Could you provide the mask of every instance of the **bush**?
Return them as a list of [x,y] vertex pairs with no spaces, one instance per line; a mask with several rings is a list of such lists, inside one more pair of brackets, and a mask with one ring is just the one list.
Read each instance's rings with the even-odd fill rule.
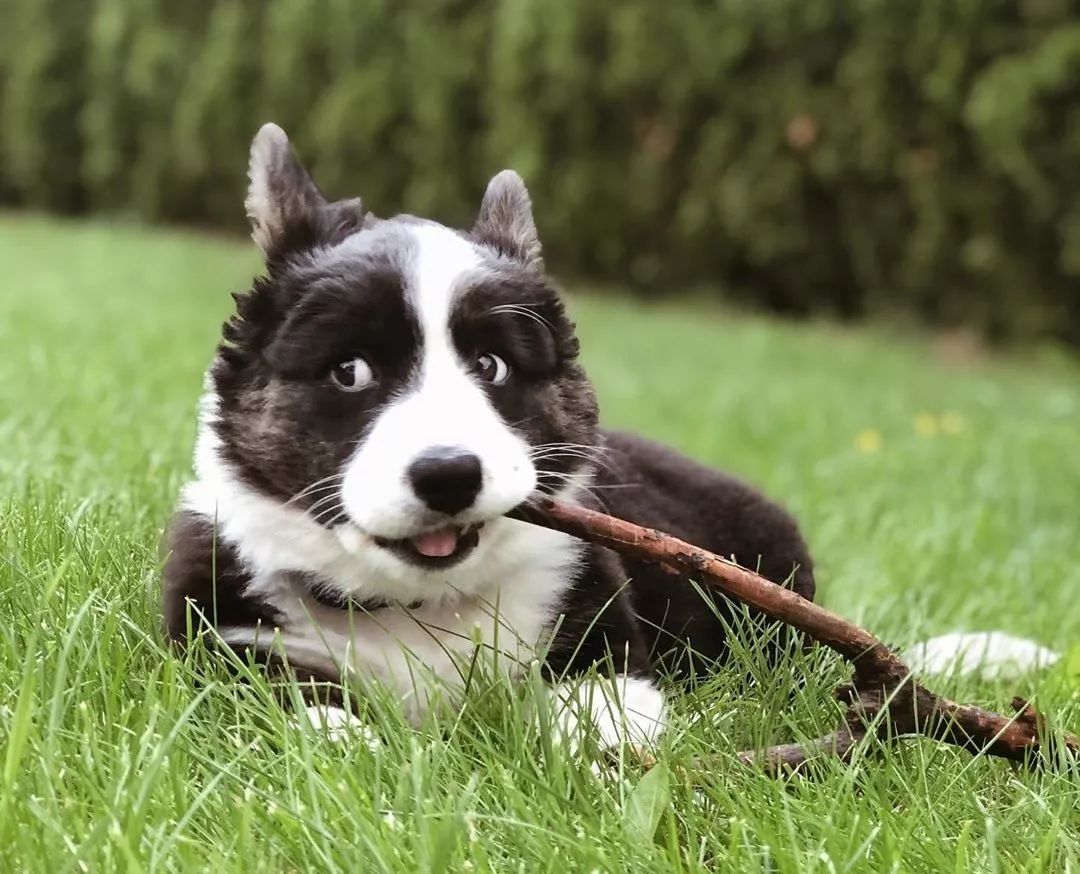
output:
[[606,4],[569,0],[184,0],[5,0],[0,11],[0,195],[6,203],[67,211],[131,212],[145,218],[240,226],[246,147],[259,122],[272,119],[286,127],[325,188],[337,195],[360,193],[376,212],[414,211],[458,223],[469,221],[487,178],[503,166],[516,166],[530,182],[550,259],[560,270],[622,282],[651,293],[708,282],[732,297],[791,314],[895,314],[939,324],[972,324],[993,336],[1056,337],[1080,345],[1080,25],[1074,0],[966,0],[959,2],[792,0],[626,0]]

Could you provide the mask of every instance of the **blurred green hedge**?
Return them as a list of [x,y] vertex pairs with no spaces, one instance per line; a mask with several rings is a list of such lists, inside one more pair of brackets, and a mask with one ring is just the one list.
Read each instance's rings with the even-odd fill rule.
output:
[[873,312],[977,327],[995,336],[1080,338],[1080,0],[618,0],[260,0],[4,0],[0,5],[0,198],[5,203],[74,212],[92,210],[239,227],[247,141],[265,119],[283,124],[329,194],[360,195],[379,214],[406,210],[455,222],[469,221],[489,174],[514,166],[529,180],[550,259],[561,271],[625,282],[652,294],[703,282],[777,311],[852,316]]

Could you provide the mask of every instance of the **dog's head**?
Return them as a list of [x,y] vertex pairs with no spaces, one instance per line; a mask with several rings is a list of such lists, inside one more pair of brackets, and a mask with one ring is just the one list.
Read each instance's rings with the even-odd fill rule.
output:
[[596,436],[597,411],[594,393],[577,360],[578,344],[557,291],[545,275],[528,194],[519,175],[505,170],[490,181],[472,231],[462,232],[407,215],[384,220],[365,212],[360,200],[328,202],[293,154],[283,130],[267,124],[252,142],[248,207],[255,239],[266,260],[266,274],[238,299],[212,371],[216,455],[251,489],[298,510],[328,529],[349,529],[354,550],[375,550],[413,571],[441,571],[465,562],[486,533],[481,529],[540,490],[554,494],[584,474]]

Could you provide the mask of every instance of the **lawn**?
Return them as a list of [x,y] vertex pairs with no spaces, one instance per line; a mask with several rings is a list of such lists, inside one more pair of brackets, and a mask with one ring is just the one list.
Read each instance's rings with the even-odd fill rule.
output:
[[[828,693],[842,668],[823,654],[786,663],[769,683],[747,682],[739,670],[676,700],[674,724],[659,755],[665,765],[646,779],[630,765],[604,780],[548,742],[527,719],[529,691],[490,686],[417,731],[377,698],[372,717],[381,745],[335,745],[289,724],[264,693],[201,677],[198,664],[170,657],[158,634],[158,537],[189,467],[200,378],[231,299],[259,266],[250,246],[182,234],[8,216],[0,218],[0,629],[0,869],[13,870],[688,871],[1080,870],[1080,789],[1076,773],[1031,773],[926,742],[861,756],[850,766],[823,764],[812,779],[783,785],[737,764],[735,752],[753,743],[815,734],[833,718]],[[944,363],[928,340],[825,326],[786,325],[691,304],[651,307],[614,297],[580,296],[571,301],[606,422],[642,431],[758,483],[800,517],[818,560],[820,601],[899,645],[952,629],[1004,629],[1067,650],[1080,636],[1080,367],[1054,354]],[[1080,691],[1053,673],[1004,684],[944,678],[942,692],[1002,709],[1013,693],[1031,696],[1057,722],[1080,730]],[[715,763],[694,788],[678,766],[707,753]]]

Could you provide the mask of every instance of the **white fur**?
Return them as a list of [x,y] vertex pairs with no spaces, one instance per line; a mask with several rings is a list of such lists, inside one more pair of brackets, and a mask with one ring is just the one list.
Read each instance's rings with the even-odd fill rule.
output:
[[474,505],[454,518],[462,525],[494,519],[521,503],[536,487],[536,475],[525,441],[512,431],[493,408],[484,391],[454,349],[448,321],[456,293],[462,289],[461,279],[481,267],[480,258],[473,246],[457,234],[435,224],[417,224],[410,229],[419,245],[419,259],[408,277],[410,301],[419,319],[422,333],[423,357],[415,388],[382,411],[348,465],[342,490],[344,507],[353,521],[366,533],[396,540],[445,524],[444,518],[431,513],[411,489],[405,472],[415,460],[434,447],[451,447],[474,453],[481,461],[484,482]]
[[936,674],[978,675],[990,679],[1011,679],[1031,670],[1048,666],[1060,658],[1059,654],[1031,640],[1017,637],[998,631],[977,633],[953,633],[942,635],[914,645],[905,653],[908,664],[915,673]]
[[359,740],[373,751],[381,745],[379,739],[366,723],[353,714],[341,708],[324,705],[313,705],[305,708],[301,717],[297,720],[301,727],[308,727],[322,731],[331,742],[340,743],[347,741]]
[[567,683],[551,689],[556,708],[556,720],[569,746],[574,750],[580,746],[583,732],[591,724],[595,729],[600,748],[612,749],[627,744],[647,748],[654,745],[666,727],[666,712],[663,694],[650,680],[619,675],[613,679],[587,680],[576,683]]

